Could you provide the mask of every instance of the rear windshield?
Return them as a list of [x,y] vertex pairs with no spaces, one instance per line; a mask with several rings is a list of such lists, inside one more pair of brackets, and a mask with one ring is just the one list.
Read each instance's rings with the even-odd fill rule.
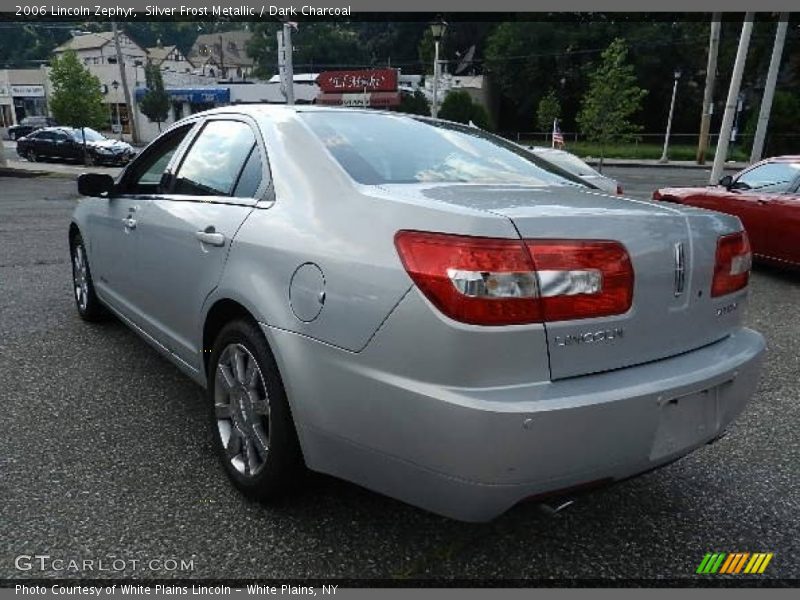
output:
[[565,184],[565,179],[535,164],[536,158],[526,151],[504,140],[475,128],[400,116],[331,110],[316,112],[300,112],[301,117],[353,179],[362,184],[394,184],[428,182],[485,183],[507,183],[529,185]]
[[596,175],[600,175],[597,171],[585,163],[579,158],[569,153],[557,151],[547,151],[539,153],[541,157],[552,162],[557,165],[582,176]]

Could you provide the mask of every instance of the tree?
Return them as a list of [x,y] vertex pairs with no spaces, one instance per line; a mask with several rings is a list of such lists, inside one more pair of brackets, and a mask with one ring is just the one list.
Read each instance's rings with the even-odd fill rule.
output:
[[547,132],[552,131],[554,120],[560,117],[561,111],[561,106],[554,90],[550,88],[550,91],[540,100],[537,111],[537,123],[540,130]]
[[170,99],[164,88],[163,78],[160,69],[156,65],[149,63],[145,68],[145,74],[147,90],[139,102],[140,110],[152,122],[157,122],[159,130],[161,132],[161,123],[167,120],[170,103]]
[[402,93],[401,96],[400,105],[395,109],[399,112],[420,115],[430,115],[431,108],[429,102],[423,93],[419,90],[415,90],[412,94]]
[[53,116],[60,124],[77,128],[84,127],[103,128],[108,121],[108,110],[104,103],[99,79],[88,71],[79,61],[76,53],[71,50],[66,52],[60,57],[55,57],[51,63],[50,79],[52,88],[50,106]]
[[616,38],[602,54],[600,63],[589,76],[590,86],[584,97],[581,109],[577,119],[581,131],[586,134],[590,141],[599,142],[601,149],[600,169],[602,169],[605,147],[612,142],[630,141],[642,127],[629,120],[641,107],[641,103],[647,92],[638,86],[633,66],[626,63],[627,49],[625,42],[620,38]]
[[[108,120],[107,109],[104,104],[99,79],[88,71],[79,61],[76,53],[69,49],[60,57],[56,56],[51,63],[50,79],[52,90],[50,101],[50,108],[54,118],[61,124],[82,129],[87,127],[100,129],[104,127]],[[89,156],[86,149],[85,133],[83,137],[84,153],[84,162],[89,163]]]
[[467,124],[471,121],[480,128],[485,129],[489,129],[489,120],[487,112],[483,106],[473,101],[468,92],[461,90],[448,92],[439,110],[438,117],[444,119]]

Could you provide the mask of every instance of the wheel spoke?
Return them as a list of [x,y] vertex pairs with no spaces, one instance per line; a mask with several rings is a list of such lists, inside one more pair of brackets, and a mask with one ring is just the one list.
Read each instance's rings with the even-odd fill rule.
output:
[[262,425],[258,423],[253,425],[253,440],[254,440],[256,449],[264,460],[266,460],[267,452],[269,448],[268,440]]
[[250,357],[244,379],[244,383],[246,387],[250,390],[254,390],[258,382],[258,376],[259,372],[256,361],[253,357]]
[[216,378],[222,382],[227,391],[229,391],[233,388],[236,383],[232,374],[229,368],[220,362],[218,366],[218,371],[221,376],[221,381],[220,377]]
[[241,432],[235,427],[231,428],[231,432],[226,449],[226,453],[229,458],[233,459],[242,453],[242,439]]
[[253,409],[254,414],[261,416],[268,417],[270,416],[270,406],[268,401],[266,398],[262,399],[257,397],[252,391],[250,395],[251,398]]
[[257,469],[259,462],[256,447],[254,440],[254,437],[247,436],[244,441],[245,445],[245,461],[247,474],[253,474]]
[[232,415],[232,408],[230,404],[216,403],[215,406],[215,414],[217,419],[231,419]]
[[245,376],[244,355],[238,347],[234,347],[231,352],[231,362],[236,381],[243,384],[246,382]]

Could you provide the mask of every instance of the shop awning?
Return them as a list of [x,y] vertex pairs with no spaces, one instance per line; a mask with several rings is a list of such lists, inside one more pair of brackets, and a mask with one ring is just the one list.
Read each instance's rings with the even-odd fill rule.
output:
[[[172,100],[178,102],[186,102],[192,104],[225,104],[230,103],[230,88],[213,87],[203,88],[197,88],[166,88],[165,90]],[[135,97],[137,101],[141,100],[147,90],[144,88],[137,88],[135,91]]]

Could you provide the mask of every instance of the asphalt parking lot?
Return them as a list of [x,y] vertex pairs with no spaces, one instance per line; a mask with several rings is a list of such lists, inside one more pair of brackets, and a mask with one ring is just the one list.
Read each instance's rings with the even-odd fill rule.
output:
[[[75,183],[62,177],[0,178],[0,388],[4,404],[0,445],[0,578],[82,576],[283,578],[496,579],[692,578],[706,551],[776,553],[763,578],[799,579],[800,565],[800,274],[759,267],[753,276],[748,324],[766,335],[770,350],[757,394],[727,437],[661,470],[582,496],[573,507],[555,517],[546,516],[535,503],[521,504],[491,523],[476,525],[449,521],[330,477],[312,476],[306,490],[280,506],[265,506],[243,499],[229,484],[212,451],[201,391],[117,320],[90,326],[79,320],[72,299],[66,230],[75,201]],[[192,570],[125,570],[115,573],[17,571],[14,557],[25,554],[45,554],[62,559],[192,560]],[[630,194],[645,198],[658,185],[706,181],[705,170],[608,168]]]

